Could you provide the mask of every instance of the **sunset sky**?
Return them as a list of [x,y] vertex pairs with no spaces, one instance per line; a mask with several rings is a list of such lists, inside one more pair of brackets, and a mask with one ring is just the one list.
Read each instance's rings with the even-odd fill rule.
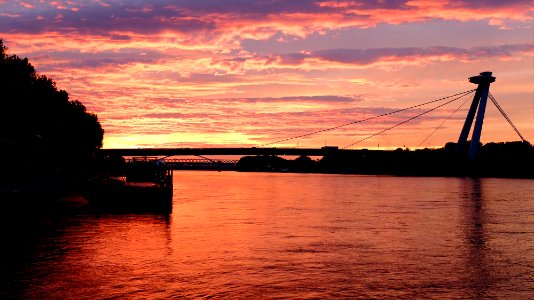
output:
[[[50,77],[75,100],[79,100],[98,116],[105,131],[104,148],[257,146],[294,136],[354,121],[476,88],[466,79],[488,69],[497,79],[491,87],[491,92],[527,140],[534,143],[534,7],[531,0],[475,0],[471,1],[415,0],[332,1],[327,0],[218,0],[146,1],[139,0],[53,1],[29,1],[0,0],[0,36],[11,53],[28,58],[39,73]],[[432,113],[353,146],[358,148],[435,147],[457,139],[470,102],[466,103],[446,123],[421,145],[422,141],[469,97],[460,99]],[[429,109],[432,105],[383,118],[269,146],[320,147],[326,144],[343,147]],[[517,136],[492,104],[488,105],[481,142],[518,140]]]

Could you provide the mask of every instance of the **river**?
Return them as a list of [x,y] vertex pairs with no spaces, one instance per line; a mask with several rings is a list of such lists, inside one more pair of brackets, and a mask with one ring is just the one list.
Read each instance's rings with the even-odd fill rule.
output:
[[144,298],[155,299],[173,298],[268,299],[378,298],[383,299],[412,298],[465,298],[534,299],[534,180],[406,177],[312,174],[175,171],[173,209],[169,215],[145,214],[94,214],[81,209],[59,213],[39,212],[15,215],[4,210],[2,227],[3,248],[0,298],[60,299]]

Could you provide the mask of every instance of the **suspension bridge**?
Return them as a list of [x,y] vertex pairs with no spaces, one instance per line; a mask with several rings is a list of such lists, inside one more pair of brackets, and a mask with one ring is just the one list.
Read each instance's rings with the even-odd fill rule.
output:
[[[107,156],[116,155],[126,157],[157,157],[177,167],[217,165],[224,166],[235,164],[237,160],[215,160],[205,157],[209,155],[216,156],[247,156],[251,155],[282,156],[324,156],[332,152],[341,153],[359,152],[351,148],[364,141],[389,131],[432,112],[454,102],[465,99],[461,105],[445,120],[426,137],[425,141],[438,130],[470,99],[466,97],[474,94],[468,113],[458,139],[456,152],[460,154],[467,152],[466,156],[467,160],[474,160],[479,148],[487,101],[489,98],[517,134],[522,141],[527,142],[490,92],[490,86],[495,80],[491,72],[482,72],[480,75],[469,77],[469,82],[476,84],[478,88],[469,90],[419,104],[366,118],[302,134],[288,137],[253,147],[230,148],[226,147],[216,148],[148,148],[126,149],[100,149],[100,155]],[[331,131],[357,124],[363,123],[417,108],[427,107],[431,105],[435,105],[396,124],[383,129],[342,147],[300,148],[279,148],[274,146],[282,143]],[[197,156],[197,159],[183,159],[171,158],[175,156]],[[467,140],[472,128],[471,144]]]

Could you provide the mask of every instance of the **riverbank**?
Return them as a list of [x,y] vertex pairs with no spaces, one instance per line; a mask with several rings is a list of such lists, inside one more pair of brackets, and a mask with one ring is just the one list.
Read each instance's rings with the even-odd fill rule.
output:
[[252,172],[256,171],[271,172],[320,173],[380,175],[413,176],[467,177],[520,178],[534,178],[534,149],[529,143],[519,142],[510,142],[508,143],[489,143],[481,147],[480,151],[475,160],[469,161],[464,153],[456,151],[456,144],[450,143],[443,148],[435,149],[423,149],[412,151],[408,149],[399,149],[392,151],[370,150],[365,149],[353,151],[349,153],[332,151],[319,160],[313,160],[305,155],[293,160],[289,160],[276,156],[250,156],[244,157],[237,163],[236,170],[244,172]]

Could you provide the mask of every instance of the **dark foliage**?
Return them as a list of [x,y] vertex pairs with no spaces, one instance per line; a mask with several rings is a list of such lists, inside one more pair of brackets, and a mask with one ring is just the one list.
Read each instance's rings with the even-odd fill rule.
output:
[[276,156],[268,155],[263,156],[246,156],[240,159],[236,166],[237,169],[241,171],[280,171],[287,168],[288,161],[282,158]]
[[317,162],[306,156],[301,156],[293,160],[287,160],[278,156],[268,155],[262,156],[246,156],[240,159],[236,166],[236,170],[243,171],[280,172],[317,172]]
[[316,169],[317,162],[306,156],[301,156],[292,161],[291,167],[291,171],[292,170],[296,172],[314,172]]
[[11,176],[14,172],[24,173],[40,171],[48,174],[52,173],[56,174],[60,173],[64,175],[81,174],[91,166],[95,151],[102,146],[103,130],[95,114],[87,112],[85,106],[78,101],[70,101],[67,91],[57,89],[55,82],[43,75],[38,75],[28,59],[8,54],[6,48],[0,39],[0,144],[3,154],[1,158],[3,166],[3,175]]
[[276,171],[287,170],[291,172],[310,172],[331,173],[393,175],[410,176],[461,176],[486,177],[534,178],[534,148],[529,142],[509,142],[505,143],[491,143],[481,146],[475,161],[468,161],[466,152],[456,152],[456,143],[447,143],[444,148],[434,149],[422,149],[413,151],[400,149],[392,151],[369,150],[365,149],[352,151],[332,151],[326,154],[320,161],[316,162],[307,157],[300,157],[294,160],[287,160],[273,156],[242,157],[237,166],[238,171]]

